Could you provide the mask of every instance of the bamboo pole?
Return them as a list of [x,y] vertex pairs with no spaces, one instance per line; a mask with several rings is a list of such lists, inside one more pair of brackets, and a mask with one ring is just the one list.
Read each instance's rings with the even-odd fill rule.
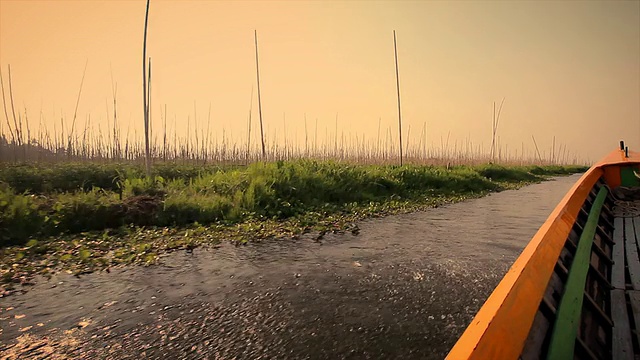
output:
[[147,63],[146,50],[147,39],[148,19],[150,0],[147,0],[145,15],[144,33],[143,44],[143,69],[142,73],[143,83],[143,112],[144,118],[145,140],[145,158],[146,174],[149,178],[151,174],[151,164],[149,142],[149,119],[148,106],[147,83],[147,74],[146,67]]
[[335,157],[337,153],[338,141],[338,136],[337,132],[338,128],[338,112],[336,112],[335,125],[334,144],[334,155]]
[[[11,106],[12,114],[14,122],[14,129],[16,133],[16,138],[18,142],[18,146],[20,146],[22,142],[22,135],[20,130],[19,129],[16,116],[15,114],[15,110],[13,98],[12,85],[12,80],[11,76],[10,65],[8,65],[9,93],[10,102]],[[14,145],[15,147],[15,143],[14,141]]]
[[163,123],[163,161],[166,162],[167,158],[167,112],[166,107],[167,105],[165,104],[164,114]]
[[119,154],[119,149],[117,135],[117,102],[116,98],[117,94],[117,83],[114,83],[113,76],[113,72],[110,64],[110,70],[111,75],[113,104],[113,135],[112,154],[112,158],[116,158],[119,157],[118,152]]
[[308,136],[307,122],[306,113],[304,115],[305,137],[305,157],[308,157],[309,155]]
[[534,144],[538,157],[539,162],[542,163],[542,159],[536,142],[535,139],[535,138],[532,134],[532,137]]
[[6,99],[5,95],[4,84],[2,78],[2,74],[0,71],[0,87],[2,91],[3,105],[6,121],[12,140],[13,141],[11,142],[15,144],[15,136],[10,123],[9,120],[9,116],[7,110]]
[[554,164],[555,164],[555,136],[554,134],[552,144],[552,148],[551,163]]
[[147,116],[149,127],[149,154],[148,156],[151,162],[152,155],[153,143],[153,130],[151,116],[151,77],[151,57],[149,57],[148,61],[147,96]]
[[247,165],[249,164],[250,156],[250,152],[251,132],[251,122],[252,112],[253,96],[254,88],[252,85],[251,91],[250,106],[248,120],[248,130],[247,151]]
[[395,62],[396,80],[397,94],[398,112],[399,134],[399,146],[400,162],[400,166],[404,165],[403,164],[402,140],[402,131],[401,110],[400,93],[399,80],[398,57],[397,52],[397,48],[396,33],[394,29],[393,33],[394,37],[394,46]]
[[492,140],[490,154],[491,152],[491,157],[490,161],[495,163],[496,145],[496,138],[498,126],[501,110],[503,106],[505,98],[503,96],[503,98],[496,114],[496,104],[494,101],[493,106],[493,110],[492,133]]
[[266,151],[264,139],[263,120],[262,116],[261,101],[260,81],[259,70],[258,43],[257,34],[257,30],[254,30],[255,42],[256,64],[257,85],[258,91],[258,101],[259,111],[260,129],[261,133],[262,155],[263,159],[267,158],[266,157]]

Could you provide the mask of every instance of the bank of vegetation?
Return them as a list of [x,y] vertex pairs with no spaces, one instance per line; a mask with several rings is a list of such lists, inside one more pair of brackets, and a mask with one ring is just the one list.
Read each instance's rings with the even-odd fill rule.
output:
[[57,268],[71,266],[77,273],[121,263],[137,262],[154,263],[160,253],[176,249],[192,250],[196,245],[213,243],[227,239],[238,243],[270,237],[293,236],[314,232],[356,230],[353,224],[358,219],[435,206],[541,181],[549,177],[585,171],[585,166],[512,166],[488,165],[473,166],[359,165],[328,161],[301,160],[284,162],[254,163],[248,166],[204,166],[170,164],[154,166],[152,177],[145,177],[143,166],[123,164],[67,163],[45,164],[5,164],[0,169],[0,268],[3,284],[28,282],[31,273],[50,273]]

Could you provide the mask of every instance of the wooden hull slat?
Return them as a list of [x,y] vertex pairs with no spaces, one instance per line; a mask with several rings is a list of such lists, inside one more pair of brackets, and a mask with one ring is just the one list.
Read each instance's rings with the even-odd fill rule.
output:
[[615,289],[611,291],[611,311],[614,325],[612,331],[612,358],[622,360],[631,360],[634,358],[629,321],[625,296],[625,290],[619,289]]
[[631,283],[634,289],[640,290],[640,260],[638,257],[638,253],[636,239],[636,233],[633,224],[633,218],[624,218],[625,242],[625,246],[627,265],[630,276]]
[[624,225],[623,218],[617,216],[614,221],[614,227],[613,238],[615,242],[613,249],[613,262],[611,274],[611,284],[614,289],[625,289],[625,271],[624,240]]
[[637,342],[640,344],[640,334],[637,330],[638,324],[640,324],[640,291],[634,291],[627,291],[629,298],[633,316],[633,319],[636,325],[636,329],[635,333]]

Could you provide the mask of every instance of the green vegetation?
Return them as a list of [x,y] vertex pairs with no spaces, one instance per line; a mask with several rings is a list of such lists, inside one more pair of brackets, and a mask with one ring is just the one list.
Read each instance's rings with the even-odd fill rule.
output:
[[585,169],[574,167],[506,167],[490,165],[476,167],[460,166],[448,169],[442,167],[396,166],[367,166],[302,160],[293,162],[257,163],[241,168],[160,166],[156,168],[154,178],[143,178],[141,168],[129,165],[64,164],[42,168],[34,165],[9,166],[0,170],[0,246],[25,244],[30,238],[117,228],[128,225],[164,227],[196,223],[205,224],[219,223],[233,224],[249,220],[282,220],[314,211],[330,214],[342,212],[348,204],[380,203],[392,199],[418,200],[427,197],[473,194],[504,189],[508,183],[540,181],[543,175],[558,175]]
[[296,236],[309,231],[343,231],[353,227],[352,223],[361,218],[415,210],[517,187],[553,176],[585,171],[586,167],[568,166],[546,166],[506,167],[495,165],[442,167],[436,166],[377,166],[301,160],[290,162],[255,163],[245,167],[203,167],[172,165],[156,165],[153,178],[144,178],[142,167],[131,165],[65,164],[53,165],[11,165],[0,168],[0,275],[3,283],[22,281],[35,272],[47,273],[60,266],[82,272],[121,263],[139,262],[153,263],[161,252],[227,239],[244,242],[250,239],[285,236]]

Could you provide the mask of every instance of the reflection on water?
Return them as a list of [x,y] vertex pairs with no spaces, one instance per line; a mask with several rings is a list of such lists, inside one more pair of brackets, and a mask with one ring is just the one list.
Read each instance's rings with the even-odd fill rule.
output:
[[[237,247],[227,244],[208,250],[196,249],[193,254],[175,253],[163,258],[163,265],[151,267],[131,267],[107,273],[90,274],[79,279],[65,275],[55,276],[50,282],[42,281],[27,293],[0,300],[0,308],[14,307],[2,321],[1,343],[12,342],[28,326],[34,326],[29,332],[36,336],[51,335],[75,327],[82,318],[91,319],[91,324],[80,333],[82,346],[70,352],[73,356],[86,358],[108,354],[117,358],[137,358],[141,351],[154,358],[176,357],[309,358],[442,358],[517,256],[579,175],[574,175],[512,191],[501,192],[482,198],[420,212],[362,221],[360,235],[327,235],[320,244],[310,239],[267,241]],[[11,314],[27,314],[19,320]]]

